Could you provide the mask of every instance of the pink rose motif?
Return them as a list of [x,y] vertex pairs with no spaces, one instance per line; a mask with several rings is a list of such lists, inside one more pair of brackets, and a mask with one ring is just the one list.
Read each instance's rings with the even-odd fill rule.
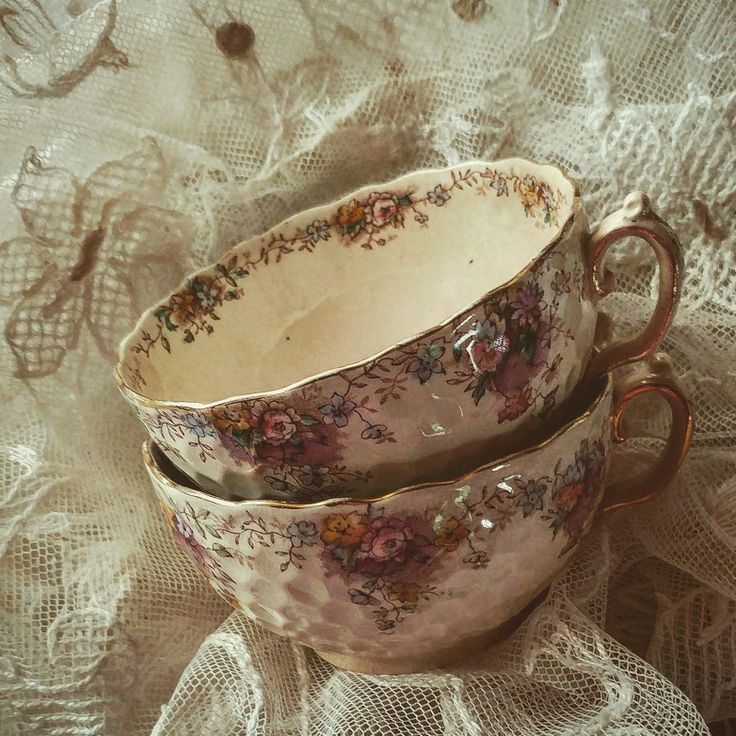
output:
[[493,373],[509,352],[510,342],[506,334],[506,322],[495,314],[486,319],[475,324],[472,331],[466,336],[471,339],[467,348],[471,364],[476,373]]
[[538,323],[541,315],[541,311],[547,306],[543,299],[543,293],[539,287],[534,283],[530,283],[523,289],[517,289],[517,293],[516,300],[511,302],[510,306],[512,310],[511,319],[517,321],[520,327],[528,326],[533,327]]
[[477,371],[482,372],[490,372],[495,370],[506,355],[508,351],[508,339],[503,336],[492,342],[475,343],[471,348],[472,360],[473,364]]
[[192,529],[182,515],[175,513],[172,519],[172,524],[176,541],[184,548],[201,568],[207,568],[208,555],[206,550],[196,539]]
[[370,195],[368,202],[370,209],[371,221],[376,225],[381,226],[394,220],[399,212],[398,202],[396,197],[389,193],[375,193]]
[[403,562],[407,546],[414,536],[412,531],[402,520],[395,518],[378,517],[371,522],[368,532],[362,537],[361,550],[371,558],[380,562],[391,560]]
[[512,395],[506,397],[505,404],[499,413],[498,417],[499,423],[515,420],[524,414],[531,404],[531,389],[529,387]]
[[252,413],[257,423],[256,426],[267,443],[274,445],[282,445],[295,435],[297,431],[297,425],[301,420],[296,411],[281,402],[267,402],[259,401],[253,406]]
[[565,508],[569,510],[573,508],[577,505],[580,498],[585,494],[586,490],[585,484],[582,481],[565,487],[560,490],[558,496],[560,504]]

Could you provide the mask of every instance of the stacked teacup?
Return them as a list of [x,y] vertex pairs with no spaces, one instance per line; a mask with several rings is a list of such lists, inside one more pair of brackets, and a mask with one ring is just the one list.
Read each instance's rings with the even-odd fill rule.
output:
[[[175,537],[227,601],[266,627],[316,649],[327,661],[353,670],[380,673],[416,671],[451,664],[503,635],[554,579],[598,514],[648,499],[670,482],[688,448],[692,415],[663,355],[652,356],[671,322],[679,296],[682,260],[678,239],[639,192],[628,195],[622,207],[589,233],[578,186],[555,167],[511,159],[415,173],[292,217],[265,234],[238,245],[214,265],[189,277],[177,291],[147,312],[121,347],[117,382],[150,433],[143,458]],[[596,304],[611,286],[601,263],[610,243],[632,234],[649,243],[659,263],[659,298],[649,323],[636,336],[614,343]],[[658,392],[671,405],[671,432],[661,457],[647,473],[626,486],[606,485],[612,442],[622,441],[621,418],[628,401],[644,392]]]

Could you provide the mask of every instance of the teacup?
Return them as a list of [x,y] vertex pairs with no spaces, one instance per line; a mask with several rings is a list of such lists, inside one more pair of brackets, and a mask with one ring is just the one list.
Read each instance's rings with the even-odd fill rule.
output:
[[[137,411],[152,438],[178,466],[206,486],[209,482],[248,497],[307,500],[338,495],[368,497],[399,486],[453,476],[479,452],[497,455],[523,447],[578,384],[585,370],[592,376],[652,353],[671,321],[679,294],[681,251],[673,231],[652,212],[644,194],[634,193],[590,234],[577,185],[556,168],[512,159],[493,163],[470,163],[439,171],[423,171],[353,193],[335,203],[294,216],[265,234],[236,246],[216,264],[190,277],[179,290],[148,312],[121,347],[117,376],[121,391]],[[659,261],[659,300],[648,326],[633,339],[605,346],[596,337],[598,300],[605,293],[600,260],[609,244],[631,234],[649,242]]]
[[[327,662],[356,671],[382,673],[417,671],[452,664],[494,640],[558,574],[597,515],[651,498],[670,482],[687,451],[692,430],[692,414],[667,365],[661,361],[631,372],[615,385],[609,375],[595,380],[586,405],[575,418],[535,447],[491,462],[452,482],[422,484],[368,500],[334,499],[305,505],[274,501],[224,501],[181,484],[174,468],[150,441],[144,448],[145,464],[176,539],[226,601],[271,630],[315,649]],[[622,441],[621,416],[630,399],[645,392],[658,392],[670,403],[672,418],[667,446],[651,470],[631,483],[604,487],[612,443]]]

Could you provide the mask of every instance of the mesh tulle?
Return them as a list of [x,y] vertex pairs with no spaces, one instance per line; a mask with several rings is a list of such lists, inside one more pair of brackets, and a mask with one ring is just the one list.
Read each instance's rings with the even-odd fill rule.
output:
[[[0,359],[0,734],[219,734],[318,735],[705,734],[732,734],[736,708],[736,269],[735,249],[736,11],[728,0],[649,0],[637,2],[439,0],[435,2],[319,1],[8,0],[0,11],[0,303],[4,333]],[[581,182],[591,223],[619,206],[627,192],[642,188],[683,240],[687,278],[680,310],[665,345],[698,413],[693,449],[675,485],[656,502],[611,516],[597,526],[542,604],[516,633],[471,669],[412,676],[373,677],[337,671],[309,651],[267,632],[223,604],[175,545],[163,525],[139,458],[144,431],[115,389],[114,349],[142,309],[173,287],[187,272],[298,210],[413,169],[513,155],[558,163]],[[627,240],[610,259],[621,290],[605,303],[622,332],[642,325],[652,308],[657,278],[646,246]],[[636,473],[651,460],[668,425],[656,406],[640,406],[631,424],[642,437],[625,445],[626,469]],[[225,23],[248,24],[256,39],[247,49],[248,32],[222,40]]]

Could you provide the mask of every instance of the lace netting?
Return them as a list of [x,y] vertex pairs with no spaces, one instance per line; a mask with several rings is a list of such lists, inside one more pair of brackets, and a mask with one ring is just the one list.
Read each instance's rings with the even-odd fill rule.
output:
[[[652,0],[629,2],[443,0],[431,3],[195,0],[153,4],[144,0],[15,0],[0,11],[0,223],[0,300],[5,335],[0,357],[4,422],[0,426],[0,732],[7,734],[363,734],[708,734],[730,734],[736,713],[736,463],[736,272],[731,224],[735,218],[736,13],[730,1]],[[267,632],[223,604],[179,551],[163,525],[138,456],[144,431],[117,392],[112,375],[114,348],[140,312],[192,270],[299,209],[328,201],[350,189],[418,168],[511,155],[558,163],[581,182],[591,223],[618,207],[629,190],[642,189],[679,234],[686,252],[687,279],[678,316],[665,345],[697,409],[697,430],[692,450],[675,486],[654,504],[613,515],[595,529],[544,602],[516,633],[471,670],[385,678],[338,672],[307,650]],[[633,241],[620,246],[611,260],[622,290],[606,303],[621,331],[640,325],[652,307],[656,277],[646,248]],[[645,437],[626,447],[633,471],[651,459],[666,425],[661,415],[641,407],[635,424]],[[218,29],[240,23],[239,35],[224,40]]]

